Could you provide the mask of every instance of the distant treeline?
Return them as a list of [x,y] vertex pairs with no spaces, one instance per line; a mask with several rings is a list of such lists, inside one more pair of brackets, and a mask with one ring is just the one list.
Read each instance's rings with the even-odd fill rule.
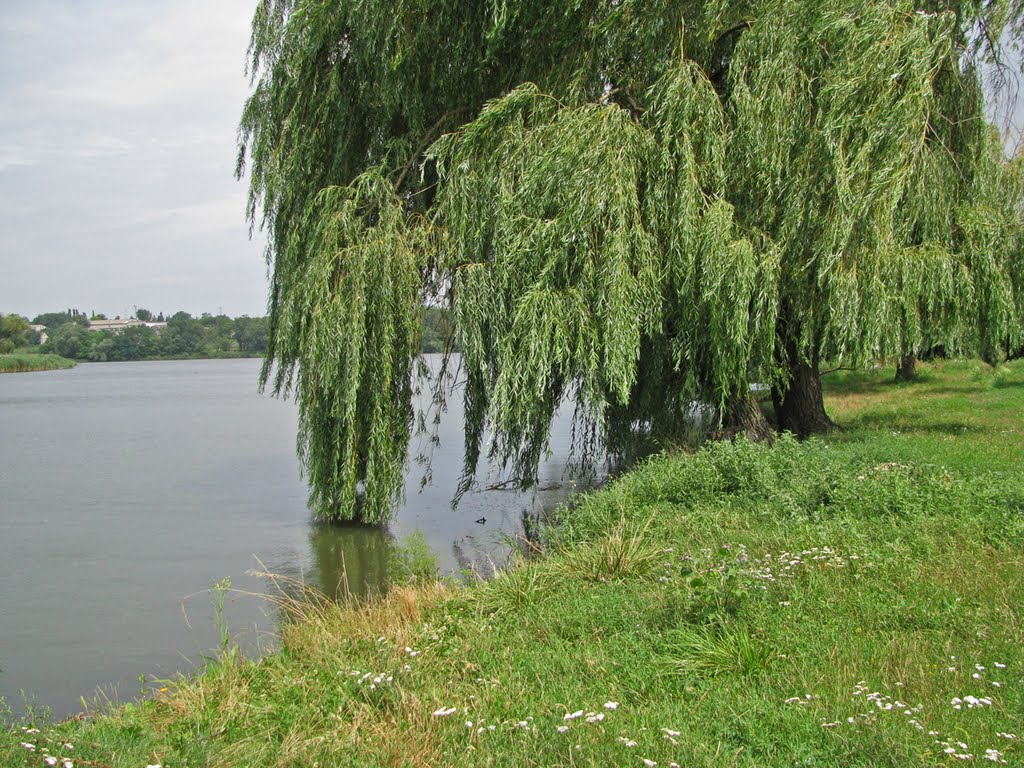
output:
[[268,318],[243,316],[238,318],[205,313],[197,318],[186,312],[178,312],[165,318],[163,314],[156,315],[144,309],[138,309],[133,319],[141,323],[117,330],[98,330],[89,326],[93,321],[108,320],[103,314],[90,316],[77,310],[45,313],[32,318],[31,325],[46,326],[41,333],[33,329],[26,318],[8,315],[2,319],[10,326],[7,346],[27,351],[56,354],[69,359],[83,361],[121,361],[153,359],[260,356],[266,352],[268,340]]
[[[236,318],[205,313],[196,318],[184,311],[165,317],[139,308],[132,319],[154,325],[135,325],[118,330],[90,330],[90,322],[109,319],[102,315],[89,315],[74,309],[37,315],[30,324],[46,327],[42,334],[31,328],[28,319],[14,315],[0,315],[0,352],[26,351],[56,354],[72,360],[102,362],[159,359],[247,357],[262,356],[267,351],[269,336],[269,318],[243,316]],[[424,307],[422,318],[422,347],[424,352],[441,352],[449,342],[452,330],[447,310],[435,307]]]

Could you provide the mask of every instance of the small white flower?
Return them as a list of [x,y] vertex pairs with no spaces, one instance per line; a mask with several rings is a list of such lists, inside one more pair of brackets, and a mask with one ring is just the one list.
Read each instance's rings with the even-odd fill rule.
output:
[[602,713],[590,713],[586,718],[586,722],[592,724],[601,721],[605,719],[605,715]]
[[69,759],[65,759],[62,763],[62,768],[74,768],[74,764],[72,760]]
[[564,733],[568,731],[569,727],[565,725],[561,725],[556,728],[558,733]]
[[21,742],[20,745],[21,747],[30,751],[35,751],[36,748],[34,744],[26,742]]
[[603,708],[607,710],[615,710],[619,707],[619,703],[614,701],[608,701],[603,704]]
[[994,667],[998,669],[1005,669],[1007,665],[998,662],[994,662]]
[[673,738],[681,735],[679,731],[677,731],[667,728],[662,728],[661,732],[667,737]]
[[644,765],[648,768],[656,768],[657,764],[656,762],[645,758],[643,760]]
[[457,711],[457,707],[452,707],[448,708],[442,707],[432,713],[432,717],[445,717],[449,716]]
[[634,741],[625,737],[617,737],[617,741],[621,743],[628,748],[632,748],[637,746],[637,742]]
[[583,716],[584,712],[583,710],[579,710],[572,713],[568,713],[563,716],[563,721],[568,721],[577,719]]
[[44,762],[49,766],[55,766],[57,763],[57,758],[49,755],[44,758]]

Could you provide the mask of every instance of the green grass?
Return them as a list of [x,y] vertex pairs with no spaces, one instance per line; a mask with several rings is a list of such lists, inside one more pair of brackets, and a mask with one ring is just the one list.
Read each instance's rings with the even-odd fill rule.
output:
[[664,766],[879,766],[988,764],[986,749],[1011,765],[1023,763],[1024,723],[1024,437],[1024,363],[994,371],[967,362],[922,368],[919,382],[896,385],[891,370],[828,377],[828,410],[844,429],[824,440],[779,440],[771,450],[745,443],[712,445],[692,455],[657,456],[602,491],[584,497],[543,531],[546,554],[465,589],[421,580],[361,609],[282,600],[298,619],[283,630],[283,650],[254,664],[229,653],[195,679],[172,682],[146,702],[62,723],[20,722],[0,737],[0,765],[39,766],[43,747],[80,765],[118,766],[645,766],[645,760]]
[[0,354],[0,373],[27,372],[73,368],[77,364],[73,361],[54,354],[23,353],[17,352],[8,354]]

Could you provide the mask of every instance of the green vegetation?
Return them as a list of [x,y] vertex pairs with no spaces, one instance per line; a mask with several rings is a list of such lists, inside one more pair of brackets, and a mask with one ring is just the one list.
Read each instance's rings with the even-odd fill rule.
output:
[[917,383],[895,383],[890,369],[826,376],[828,407],[843,429],[805,442],[782,437],[772,449],[745,441],[712,443],[694,454],[663,454],[557,514],[542,531],[543,554],[510,567],[491,581],[459,588],[423,578],[363,607],[281,599],[294,618],[282,628],[282,651],[252,663],[228,652],[193,679],[162,683],[145,702],[57,724],[29,720],[0,735],[0,764],[40,767],[44,750],[83,765],[128,766],[570,766],[884,766],[1024,763],[1024,472],[1024,361],[994,369],[972,362],[923,365]]
[[[249,63],[254,91],[241,117],[238,175],[248,173],[251,223],[266,227],[271,278],[269,347],[264,381],[295,394],[300,410],[300,451],[319,516],[383,522],[399,490],[413,418],[410,383],[423,304],[447,306],[462,349],[467,484],[484,452],[507,462],[522,487],[534,483],[554,412],[568,399],[575,404],[577,454],[583,467],[648,435],[674,440],[694,400],[717,407],[722,430],[766,440],[772,429],[749,397],[751,381],[770,386],[776,425],[804,437],[831,429],[821,394],[820,360],[851,367],[900,356],[907,376],[915,357],[934,348],[995,362],[1024,346],[1024,262],[1020,162],[1005,156],[997,127],[986,118],[983,87],[1004,64],[1001,39],[1019,42],[1024,10],[1020,0],[794,0],[690,2],[525,0],[517,3],[385,2],[263,0],[255,13]],[[451,394],[449,378],[438,378],[439,399]]]
[[[267,319],[243,316],[236,319],[223,315],[204,314],[196,319],[186,312],[177,312],[165,320],[162,314],[155,317],[144,308],[135,312],[149,317],[149,322],[167,322],[165,327],[135,326],[116,331],[90,329],[88,323],[79,321],[84,315],[61,315],[56,312],[41,316],[36,320],[48,319],[56,325],[47,325],[48,338],[42,349],[78,360],[95,362],[164,359],[242,357],[261,356],[267,349]],[[106,319],[94,316],[93,320]]]
[[28,353],[0,354],[0,373],[25,372],[48,370],[63,369],[74,367],[75,361],[53,354]]
[[32,345],[33,333],[28,323],[24,318],[14,315],[6,315],[0,314],[0,354],[7,354],[22,346]]

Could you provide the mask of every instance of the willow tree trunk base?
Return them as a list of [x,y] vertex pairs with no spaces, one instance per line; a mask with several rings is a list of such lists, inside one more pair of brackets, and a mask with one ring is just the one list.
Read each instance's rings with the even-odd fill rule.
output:
[[827,432],[835,426],[825,412],[818,365],[799,362],[793,368],[793,373],[789,388],[783,392],[773,388],[772,398],[779,430],[791,432],[799,437],[806,437]]
[[913,355],[902,355],[897,365],[895,377],[896,381],[906,382],[914,379],[916,375],[916,357]]
[[738,435],[743,435],[752,442],[766,442],[770,445],[773,441],[774,433],[757,401],[751,397],[747,396],[730,402],[723,416],[722,429],[714,436],[718,439],[735,439]]

